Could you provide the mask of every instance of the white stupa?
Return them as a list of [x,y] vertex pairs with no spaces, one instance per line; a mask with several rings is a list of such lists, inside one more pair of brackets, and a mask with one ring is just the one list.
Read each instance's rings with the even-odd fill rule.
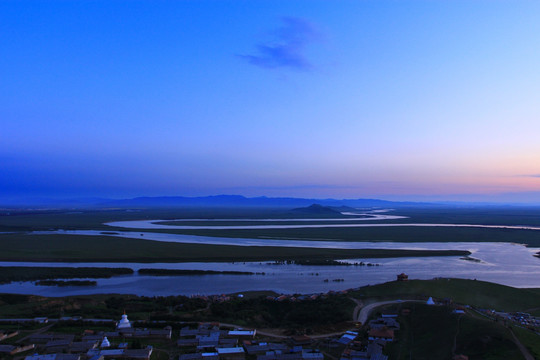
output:
[[100,346],[103,348],[110,347],[110,343],[107,337],[104,337]]
[[428,305],[435,305],[435,304],[432,297],[429,297],[429,298],[426,303]]
[[131,328],[131,324],[127,317],[127,316],[124,310],[124,313],[121,318],[121,319],[118,324],[117,327],[118,330],[125,329],[129,329]]

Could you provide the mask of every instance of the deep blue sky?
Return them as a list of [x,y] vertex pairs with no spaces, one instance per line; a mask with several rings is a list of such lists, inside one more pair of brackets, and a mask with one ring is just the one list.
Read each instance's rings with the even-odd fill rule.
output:
[[376,197],[393,199],[540,200],[540,65],[540,2],[532,1],[190,1],[0,1],[0,198],[39,196],[97,196],[120,197],[163,195],[207,195],[230,192],[249,196]]

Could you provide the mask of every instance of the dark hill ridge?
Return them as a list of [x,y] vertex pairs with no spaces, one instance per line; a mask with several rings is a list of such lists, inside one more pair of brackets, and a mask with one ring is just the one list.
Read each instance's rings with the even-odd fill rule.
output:
[[296,208],[291,211],[296,212],[303,213],[316,214],[330,214],[337,215],[341,213],[340,211],[334,209],[334,208],[323,206],[319,204],[313,204],[307,207]]

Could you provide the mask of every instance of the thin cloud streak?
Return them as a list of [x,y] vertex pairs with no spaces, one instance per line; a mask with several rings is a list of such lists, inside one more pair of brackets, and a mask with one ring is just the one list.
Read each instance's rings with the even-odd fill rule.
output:
[[298,70],[308,70],[312,68],[312,65],[305,55],[305,47],[311,42],[320,39],[320,35],[311,23],[302,18],[288,17],[282,18],[282,25],[273,32],[275,38],[272,42],[262,43],[257,45],[258,54],[238,55],[250,64],[263,68],[271,69],[280,68],[290,68]]
[[526,174],[522,175],[516,175],[519,177],[534,178],[540,178],[540,174]]

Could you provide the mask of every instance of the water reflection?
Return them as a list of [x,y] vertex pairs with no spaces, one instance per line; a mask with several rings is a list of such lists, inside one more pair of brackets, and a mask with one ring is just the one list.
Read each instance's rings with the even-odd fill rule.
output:
[[[394,280],[397,274],[405,272],[413,279],[430,279],[436,277],[452,277],[483,280],[518,287],[540,287],[540,260],[530,255],[534,250],[521,245],[506,243],[414,243],[407,244],[386,243],[371,243],[374,247],[395,248],[406,246],[421,249],[442,249],[447,248],[471,250],[473,258],[481,259],[481,263],[462,260],[458,257],[394,258],[384,259],[355,259],[351,261],[377,263],[381,266],[322,266],[272,265],[265,262],[227,263],[154,263],[150,264],[130,263],[37,263],[1,262],[0,266],[54,266],[129,267],[135,270],[142,268],[185,269],[227,271],[243,271],[265,273],[265,275],[225,275],[169,276],[158,277],[133,275],[121,276],[108,279],[99,279],[97,287],[53,287],[35,286],[30,282],[0,285],[0,292],[13,293],[35,294],[47,296],[62,296],[82,294],[111,293],[123,293],[149,296],[160,295],[173,295],[214,294],[239,292],[251,290],[273,290],[280,293],[315,293],[352,288]],[[334,279],[343,279],[343,282],[333,282]]]

